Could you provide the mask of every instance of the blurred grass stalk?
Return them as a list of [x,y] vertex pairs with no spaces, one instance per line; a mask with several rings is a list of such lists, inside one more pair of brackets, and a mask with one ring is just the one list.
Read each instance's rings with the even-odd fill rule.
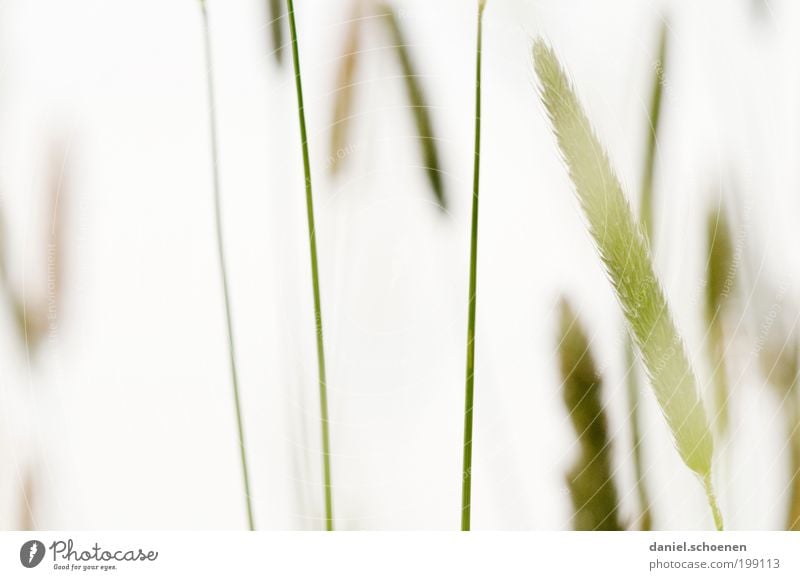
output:
[[354,0],[350,18],[347,24],[347,28],[337,76],[337,83],[334,96],[333,118],[331,128],[330,170],[332,174],[337,175],[345,164],[341,163],[347,156],[355,99],[355,80],[358,67],[363,21],[363,0]]
[[[442,211],[449,208],[436,136],[421,78],[411,54],[405,31],[400,20],[388,2],[373,0],[351,0],[351,15],[348,21],[341,53],[338,59],[338,68],[332,117],[329,162],[328,167],[333,176],[341,172],[354,148],[350,143],[350,135],[353,124],[358,115],[353,113],[358,87],[356,77],[359,64],[364,57],[361,46],[363,30],[368,23],[377,19],[386,29],[390,38],[390,49],[396,54],[401,70],[401,78],[405,87],[408,105],[416,130],[415,138],[422,158],[422,168],[425,173],[435,202]],[[366,5],[371,7],[368,11]]]
[[779,360],[775,364],[783,369],[778,369],[778,374],[783,376],[784,380],[776,384],[781,387],[783,397],[783,404],[788,423],[787,430],[787,444],[789,448],[790,464],[790,479],[789,483],[790,493],[789,504],[786,523],[786,529],[790,531],[800,531],[800,406],[798,386],[800,379],[800,340],[796,335],[788,340],[789,348],[783,347]]
[[791,458],[790,467],[790,474],[792,478],[790,484],[791,489],[789,506],[786,529],[792,531],[800,531],[800,410],[798,410],[797,394],[795,391],[794,396],[792,418],[789,441]]
[[724,312],[734,283],[735,271],[733,248],[729,223],[721,208],[717,208],[709,213],[706,230],[708,253],[707,265],[708,273],[705,314],[708,337],[708,346],[712,369],[712,380],[716,414],[713,422],[718,435],[723,436],[727,433],[730,423],[728,406],[729,392],[726,364],[726,345],[724,323]]
[[326,530],[330,531],[334,530],[331,476],[331,459],[325,359],[324,351],[322,313],[313,200],[312,182],[301,72],[294,5],[293,0],[286,0],[289,20],[300,132],[303,161],[310,255],[315,316],[315,325],[319,386],[323,455],[324,495]]
[[283,62],[284,46],[285,40],[284,36],[283,19],[284,17],[282,0],[267,0],[270,22],[270,37],[272,45],[272,54],[278,66],[282,66]]
[[26,472],[21,484],[20,503],[20,508],[17,531],[32,531],[36,529],[35,505],[36,501],[35,492],[35,478],[33,468],[29,467]]
[[249,528],[252,532],[255,528],[250,489],[249,474],[239,390],[232,317],[222,225],[217,126],[214,78],[209,23],[206,4],[206,0],[200,0],[203,24],[209,116],[215,216],[215,226],[220,272],[224,301],[230,369],[238,433],[244,491]]
[[536,40],[533,47],[535,69],[539,80],[541,97],[548,113],[556,138],[590,231],[628,322],[630,331],[641,355],[656,398],[671,432],[678,452],[683,461],[702,481],[717,530],[724,528],[712,481],[713,437],[698,390],[696,379],[652,264],[646,239],[631,209],[610,161],[554,52],[541,40]]
[[[421,86],[420,77],[413,62],[409,49],[408,41],[397,17],[390,5],[385,2],[379,4],[380,12],[386,16],[381,19],[386,25],[400,63],[410,108],[416,125],[417,137],[422,156],[424,168],[433,193],[439,206],[443,210],[447,209],[447,200],[443,182],[438,149],[429,112],[427,101]],[[486,0],[479,0],[479,13],[482,14]]]
[[462,494],[461,531],[469,531],[471,527],[471,493],[472,471],[473,421],[474,395],[475,344],[476,311],[478,230],[481,138],[481,99],[483,15],[485,8],[486,0],[478,0],[478,12],[476,54],[475,109],[475,134],[473,168],[473,193],[472,206],[469,285],[465,399],[462,475]]
[[800,406],[798,384],[800,380],[800,337],[794,329],[793,324],[789,327],[787,319],[778,318],[779,325],[777,329],[772,328],[774,316],[780,309],[771,311],[761,328],[776,331],[765,338],[766,342],[759,353],[759,362],[763,373],[769,383],[774,386],[781,399],[781,406],[787,421],[787,443],[790,459],[790,480],[787,487],[791,489],[786,524],[786,530],[800,531]]
[[7,252],[4,219],[0,214],[0,289],[14,318],[18,336],[30,360],[36,355],[47,338],[54,338],[60,309],[63,285],[65,212],[66,170],[69,153],[68,144],[55,139],[50,147],[47,171],[48,177],[45,212],[48,218],[44,228],[42,260],[35,262],[45,274],[41,283],[36,283],[33,288],[23,286],[22,291],[14,285],[8,274],[6,267]]
[[611,445],[608,434],[608,422],[602,400],[602,381],[590,351],[589,342],[579,319],[566,300],[562,298],[560,305],[560,324],[558,340],[558,349],[564,402],[576,432],[581,452],[578,460],[566,477],[574,509],[573,528],[579,531],[624,531],[618,515],[618,493],[612,476],[611,461]]
[[[648,118],[648,126],[645,157],[641,188],[640,211],[640,221],[643,233],[653,248],[653,200],[656,153],[658,140],[667,49],[667,24],[664,20],[661,25],[657,59],[654,66],[653,83]],[[652,529],[651,503],[648,494],[643,463],[642,434],[642,422],[639,401],[640,388],[637,359],[630,335],[626,335],[625,348],[625,360],[627,369],[626,380],[631,426],[632,451],[634,466],[635,481],[640,510],[637,527],[646,531]]]

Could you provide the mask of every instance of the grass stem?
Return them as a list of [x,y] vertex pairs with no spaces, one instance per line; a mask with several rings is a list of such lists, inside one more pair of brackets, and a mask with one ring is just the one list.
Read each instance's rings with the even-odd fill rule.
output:
[[240,399],[230,298],[222,228],[217,129],[216,109],[212,57],[209,24],[205,0],[200,0],[203,23],[205,54],[207,75],[207,86],[209,106],[209,117],[213,179],[216,236],[220,271],[224,300],[226,318],[229,360],[238,432],[244,490],[249,529],[254,531],[255,527],[252,507],[246,451],[245,438]]
[[303,157],[310,253],[316,333],[321,421],[323,452],[323,466],[326,530],[333,531],[331,471],[331,462],[326,373],[323,337],[323,332],[318,264],[310,163],[299,53],[293,0],[287,0],[287,6],[289,19],[292,51]]
[[479,198],[481,129],[481,93],[483,12],[485,7],[485,0],[479,0],[477,35],[475,101],[475,132],[473,190],[471,232],[467,343],[463,454],[462,477],[462,500],[461,527],[462,531],[469,531],[471,522],[472,447],[473,437],[474,372],[475,364],[475,337],[476,315],[477,269]]
[[[639,218],[643,232],[652,249],[654,245],[653,226],[654,218],[653,196],[655,177],[655,164],[662,105],[662,100],[667,49],[667,24],[665,20],[661,26],[657,60],[655,66],[651,98],[648,114],[648,126],[644,167],[642,178]],[[631,426],[632,452],[640,512],[638,522],[640,530],[649,531],[652,527],[651,504],[647,488],[643,464],[642,419],[639,403],[640,385],[636,352],[629,334],[625,344],[625,353],[627,373],[627,391]]]
[[281,8],[281,0],[268,0],[269,4],[268,8],[270,21],[270,34],[272,43],[273,53],[276,62],[280,67],[283,63],[284,43],[283,15]]
[[712,482],[711,474],[709,473],[703,476],[703,483],[709,505],[711,509],[716,529],[719,531],[723,531],[724,527],[722,514],[717,501]]

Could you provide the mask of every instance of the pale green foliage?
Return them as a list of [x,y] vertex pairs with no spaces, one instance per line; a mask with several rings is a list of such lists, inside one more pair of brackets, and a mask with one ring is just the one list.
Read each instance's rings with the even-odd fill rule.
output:
[[540,82],[542,99],[550,117],[558,143],[594,240],[627,320],[634,340],[639,349],[655,395],[673,436],[676,447],[685,464],[703,479],[718,527],[722,525],[710,485],[714,439],[697,389],[696,380],[652,265],[646,240],[633,214],[617,177],[552,49],[538,39],[534,45],[535,69]]

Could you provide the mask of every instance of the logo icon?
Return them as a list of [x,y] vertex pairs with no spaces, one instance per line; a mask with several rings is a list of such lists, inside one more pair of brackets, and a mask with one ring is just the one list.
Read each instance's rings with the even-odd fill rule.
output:
[[20,550],[20,560],[22,565],[27,568],[33,568],[40,564],[45,555],[46,549],[43,543],[37,540],[30,540],[23,544]]

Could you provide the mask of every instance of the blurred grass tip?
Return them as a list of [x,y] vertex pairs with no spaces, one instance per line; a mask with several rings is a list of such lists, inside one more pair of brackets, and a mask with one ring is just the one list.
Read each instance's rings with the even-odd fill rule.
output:
[[280,67],[283,63],[285,46],[285,37],[283,21],[285,14],[283,0],[267,0],[270,22],[270,38],[272,46],[272,54],[276,62]]
[[417,132],[416,136],[422,157],[423,167],[426,173],[431,190],[440,209],[446,210],[448,206],[436,137],[429,111],[429,105],[420,81],[420,75],[412,58],[405,32],[397,16],[389,4],[382,1],[379,5],[379,12],[384,16],[380,19],[386,26],[401,67],[402,77],[406,87],[407,96]]
[[696,380],[652,265],[645,237],[633,214],[617,177],[568,79],[552,49],[541,40],[536,40],[533,49],[534,63],[540,86],[541,97],[549,116],[557,141],[593,238],[618,298],[634,340],[639,350],[656,398],[670,430],[680,456],[686,465],[699,476],[703,483],[716,526],[720,530],[723,525],[712,483],[713,436],[698,392]]
[[789,450],[790,468],[790,479],[787,485],[790,497],[786,524],[786,529],[792,531],[800,531],[800,403],[797,385],[800,378],[800,338],[794,328],[790,330],[785,316],[778,316],[779,306],[775,305],[767,316],[762,327],[763,338],[765,342],[760,349],[759,360],[763,374],[776,389],[780,398],[781,409],[786,418],[788,432],[786,444]]
[[796,332],[785,329],[786,321],[781,320],[775,329],[771,329],[769,318],[773,314],[769,314],[762,328],[767,334],[765,341],[759,352],[759,362],[762,372],[769,382],[781,391],[781,396],[789,397],[795,389],[800,373],[800,337]]
[[644,171],[642,178],[640,218],[645,235],[650,243],[653,238],[653,214],[656,155],[661,117],[662,106],[667,60],[668,25],[665,19],[661,25],[659,38],[658,53],[654,66],[653,83],[649,110]]
[[558,336],[558,350],[564,402],[578,437],[580,452],[578,460],[566,476],[574,511],[573,524],[575,531],[619,531],[624,529],[618,518],[618,493],[612,476],[611,461],[611,446],[608,434],[608,422],[602,400],[602,382],[591,354],[587,337],[578,318],[566,300],[562,298],[559,304],[560,326]]
[[360,51],[362,26],[365,21],[362,17],[362,0],[356,0],[353,4],[353,8],[350,18],[347,23],[342,53],[339,58],[339,66],[333,104],[333,117],[331,129],[331,147],[328,167],[333,175],[337,174],[343,166],[343,161],[347,158],[350,147],[350,130],[352,123],[355,98],[356,80]]
[[726,369],[726,344],[723,320],[725,307],[733,288],[736,275],[736,265],[734,259],[734,252],[729,223],[724,212],[718,207],[708,215],[706,229],[708,253],[707,266],[706,304],[705,312],[708,336],[708,343],[712,366],[712,380],[716,413],[714,422],[719,434],[725,434],[728,428],[729,420],[728,401],[730,396]]
[[788,518],[786,528],[791,531],[800,531],[800,433],[797,432],[800,430],[800,422],[794,426],[793,436],[790,441],[791,449],[791,473],[792,479],[790,483],[791,491]]

